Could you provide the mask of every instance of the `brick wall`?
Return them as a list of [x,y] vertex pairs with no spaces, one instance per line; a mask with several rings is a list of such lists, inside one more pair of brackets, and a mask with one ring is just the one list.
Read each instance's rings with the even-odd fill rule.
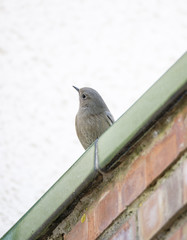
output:
[[169,110],[130,150],[119,159],[120,165],[115,169],[105,175],[98,185],[91,188],[80,201],[69,216],[61,222],[48,239],[54,239],[77,240],[88,239],[133,240],[137,239],[144,240],[150,239],[187,240],[187,151],[185,151],[187,146],[187,98],[184,98]]

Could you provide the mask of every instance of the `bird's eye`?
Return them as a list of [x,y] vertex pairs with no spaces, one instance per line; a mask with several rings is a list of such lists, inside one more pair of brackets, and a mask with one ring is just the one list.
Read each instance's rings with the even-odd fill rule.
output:
[[86,99],[86,95],[84,94],[82,94],[82,98],[85,99]]

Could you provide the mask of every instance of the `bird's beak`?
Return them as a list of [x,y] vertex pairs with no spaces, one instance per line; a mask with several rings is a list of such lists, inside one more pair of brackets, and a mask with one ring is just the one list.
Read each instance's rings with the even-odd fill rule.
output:
[[79,92],[79,88],[78,88],[74,86],[73,87]]

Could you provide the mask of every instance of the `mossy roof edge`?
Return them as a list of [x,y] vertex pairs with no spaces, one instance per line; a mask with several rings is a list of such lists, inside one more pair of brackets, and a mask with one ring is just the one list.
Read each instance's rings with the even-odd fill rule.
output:
[[[125,145],[148,123],[155,114],[157,112],[170,102],[173,96],[179,94],[187,88],[187,52],[148,90],[126,113],[125,113],[116,121],[114,125],[110,128],[99,138],[98,144],[99,164],[103,169]],[[72,166],[41,198],[1,239],[4,240],[21,240],[36,239],[38,235],[52,223],[68,206],[85,187],[95,178],[96,174],[94,167],[94,146],[92,145]]]

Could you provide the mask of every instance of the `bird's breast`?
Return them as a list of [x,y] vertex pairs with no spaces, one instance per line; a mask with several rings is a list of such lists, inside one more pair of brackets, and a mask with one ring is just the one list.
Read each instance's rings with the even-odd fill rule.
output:
[[79,139],[85,149],[93,143],[96,139],[100,137],[103,132],[106,131],[109,126],[110,126],[106,118],[108,117],[103,114],[94,115],[90,114],[80,114],[78,113],[76,117],[76,131]]

